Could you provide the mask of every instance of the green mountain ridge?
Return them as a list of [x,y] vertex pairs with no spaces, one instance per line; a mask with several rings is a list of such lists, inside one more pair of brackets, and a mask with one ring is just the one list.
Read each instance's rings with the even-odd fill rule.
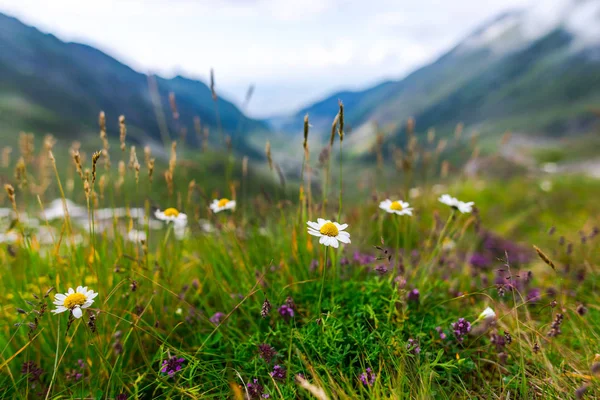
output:
[[[15,18],[0,13],[0,122],[4,131],[15,133],[21,130],[43,133],[50,132],[59,137],[73,138],[98,131],[97,124],[99,111],[106,111],[108,136],[118,136],[118,115],[125,114],[128,130],[128,137],[140,142],[149,140],[160,141],[161,135],[155,107],[152,101],[147,75],[138,72],[97,49],[87,45],[63,42],[51,34],[45,34],[33,27],[27,26]],[[162,109],[171,139],[178,138],[182,127],[187,129],[187,142],[193,145],[198,144],[193,125],[193,118],[199,116],[202,126],[209,127],[211,140],[217,142],[219,134],[214,102],[209,87],[202,82],[178,76],[170,80],[154,75]],[[219,97],[218,108],[223,132],[232,136],[234,148],[251,155],[258,155],[245,142],[243,134],[256,131],[268,131],[268,126],[264,122],[246,117],[233,103]],[[180,117],[178,122],[173,119],[168,97],[171,92],[175,94]]]
[[[374,121],[380,124],[400,124],[413,116],[422,131],[432,127],[449,133],[459,121],[485,132],[507,130],[552,136],[561,136],[588,130],[595,120],[590,108],[600,105],[600,40],[582,47],[577,36],[559,24],[541,36],[528,40],[522,37],[519,24],[524,12],[510,12],[502,15],[479,29],[434,62],[417,70],[398,81],[388,81],[363,91],[347,91],[336,93],[299,111],[285,120],[280,126],[283,131],[297,131],[304,115],[308,113],[314,130],[327,131],[338,109],[338,99],[344,102],[347,125],[359,131],[369,130]],[[365,150],[370,147],[363,138],[374,139],[373,135],[361,135],[354,145]],[[499,37],[487,38],[489,30],[496,25],[503,29]],[[400,141],[399,128],[389,140]]]

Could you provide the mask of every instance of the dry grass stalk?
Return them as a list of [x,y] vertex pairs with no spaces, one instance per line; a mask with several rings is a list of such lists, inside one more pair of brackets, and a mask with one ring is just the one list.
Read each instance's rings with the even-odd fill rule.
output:
[[195,180],[191,180],[188,185],[188,189],[187,202],[188,205],[192,203],[192,197],[194,192],[196,188],[196,182]]
[[455,130],[455,139],[458,140],[461,138],[463,130],[464,130],[464,124],[461,122],[457,124]]
[[450,166],[448,161],[446,160],[444,160],[441,165],[441,171],[440,173],[442,178],[446,178],[448,176],[449,172],[449,168]]
[[208,148],[209,130],[209,128],[208,127],[204,127],[203,131],[203,135],[202,150],[205,153]]
[[273,170],[273,163],[271,153],[271,146],[269,141],[267,140],[265,148],[266,155],[268,163],[270,170]]
[[18,221],[19,217],[16,203],[16,199],[15,190],[13,186],[9,184],[5,184],[4,187],[12,206],[17,218]]
[[242,175],[243,177],[247,177],[248,173],[248,160],[249,162],[248,156],[244,156],[242,160]]
[[103,143],[103,149],[107,151],[108,153],[109,148],[109,144],[107,136],[106,127],[106,119],[104,111],[99,112],[99,118],[98,122],[100,130],[100,137]]
[[415,126],[415,122],[414,118],[410,117],[409,116],[406,126],[407,134],[409,137],[414,135]]
[[27,180],[26,165],[25,160],[23,156],[21,156],[18,161],[15,167],[15,169],[14,176],[20,188],[25,188],[27,185]]
[[13,150],[11,146],[7,146],[2,149],[2,164],[3,168],[7,168],[10,166],[11,158],[11,154]]
[[316,399],[321,400],[329,400],[329,399],[325,392],[322,388],[310,383],[304,378],[300,375],[296,375],[295,379],[299,386],[306,390],[313,395]]
[[179,115],[180,117],[177,107],[176,100],[174,92],[170,92],[169,95],[169,102],[171,109],[173,118],[175,121],[179,120]]
[[154,167],[155,163],[155,159],[153,158],[151,158],[148,162],[147,166],[148,170],[148,173],[149,181],[152,182],[153,178]]
[[338,133],[340,138],[340,142],[342,142],[344,137],[344,108],[343,104],[341,100],[338,101],[339,107],[339,112]]
[[306,152],[308,148],[308,144],[309,124],[309,117],[307,113],[304,117],[304,136],[303,147],[305,151]]
[[432,144],[435,140],[435,129],[431,128],[430,128],[427,133],[427,140],[429,144]]
[[124,115],[120,115],[119,118],[120,139],[120,147],[122,151],[125,151],[126,147],[125,143],[127,130],[126,131],[125,117]]
[[335,117],[332,123],[330,139],[329,146],[332,147],[333,145],[337,129],[337,127],[339,119],[339,112]]
[[218,98],[216,93],[215,84],[214,70],[211,67],[210,74],[210,88],[213,101],[215,101],[216,102]]
[[541,249],[534,245],[535,246],[533,246],[540,259],[546,263],[548,265],[554,270],[556,270],[556,267],[554,263]]
[[77,171],[81,179],[83,180],[84,178],[82,166],[82,162],[81,155],[79,151],[80,150],[74,150],[72,154],[73,160]]
[[177,161],[177,142],[173,141],[171,146],[171,150],[169,164],[169,171],[172,177],[174,173]]
[[169,194],[171,197],[173,194],[173,177],[172,173],[168,170],[164,172],[165,181],[166,181]]
[[96,151],[98,152],[93,153],[92,158],[92,183],[95,183],[96,179],[97,163],[102,153],[101,151]]

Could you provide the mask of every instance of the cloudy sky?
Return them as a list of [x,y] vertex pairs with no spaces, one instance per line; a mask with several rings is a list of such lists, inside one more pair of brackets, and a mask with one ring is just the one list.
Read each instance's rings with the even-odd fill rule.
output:
[[256,90],[248,111],[252,116],[263,117],[293,111],[338,89],[360,89],[389,78],[399,78],[419,66],[435,58],[484,22],[509,9],[526,7],[536,0],[368,0],[120,0],[84,1],[78,0],[0,0],[0,11],[15,16],[45,32],[49,32],[66,41],[82,42],[95,46],[141,72],[154,72],[168,77],[181,74],[206,81],[211,67],[215,69],[218,90],[234,102],[241,103],[249,84],[255,83]]

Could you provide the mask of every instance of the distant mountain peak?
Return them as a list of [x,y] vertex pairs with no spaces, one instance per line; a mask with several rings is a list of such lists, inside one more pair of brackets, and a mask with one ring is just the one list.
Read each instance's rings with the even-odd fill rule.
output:
[[542,1],[530,8],[508,12],[501,15],[478,29],[457,46],[456,52],[471,51],[484,48],[498,54],[502,54],[522,48],[539,39],[557,29],[564,29],[574,36],[573,45],[580,48],[600,45],[600,0],[561,0],[553,3]]

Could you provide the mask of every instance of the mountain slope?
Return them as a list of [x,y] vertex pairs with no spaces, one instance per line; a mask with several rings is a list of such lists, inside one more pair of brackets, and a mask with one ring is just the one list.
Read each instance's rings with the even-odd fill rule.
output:
[[[337,93],[300,111],[286,120],[283,129],[297,131],[304,113],[309,113],[313,126],[317,129],[326,130],[337,112],[337,99],[345,102],[347,123],[362,132],[374,121],[384,124],[402,122],[412,115],[421,128],[435,127],[441,130],[450,130],[458,122],[464,122],[484,130],[508,129],[551,135],[558,135],[585,128],[592,119],[588,109],[593,104],[600,102],[600,34],[596,35],[600,25],[600,2],[593,0],[572,0],[565,3],[551,15],[541,15],[534,9],[503,14],[476,31],[436,61],[417,70],[401,80],[386,82],[364,91]],[[358,139],[356,147],[369,148],[368,144]]]
[[[129,137],[142,141],[148,138],[159,140],[161,136],[155,110],[150,93],[147,75],[139,73],[102,52],[89,46],[73,43],[64,43],[52,35],[42,33],[36,29],[23,24],[15,18],[0,14],[0,123],[10,130],[30,130],[41,133],[50,132],[58,136],[74,137],[83,133],[97,132],[98,111],[105,110],[109,135],[118,135],[118,116],[122,114],[126,116]],[[196,142],[193,127],[193,117],[199,116],[203,125],[211,129],[211,138],[217,139],[217,121],[210,89],[203,82],[178,77],[171,79],[155,77],[159,95],[171,137],[178,138],[181,125],[187,128],[189,142]],[[247,150],[242,137],[238,133],[267,130],[267,126],[262,122],[245,117],[237,107],[226,100],[219,98],[218,104],[223,130],[234,137],[233,143],[239,149]],[[168,98],[170,91],[175,94],[180,118],[178,127],[172,117]]]

